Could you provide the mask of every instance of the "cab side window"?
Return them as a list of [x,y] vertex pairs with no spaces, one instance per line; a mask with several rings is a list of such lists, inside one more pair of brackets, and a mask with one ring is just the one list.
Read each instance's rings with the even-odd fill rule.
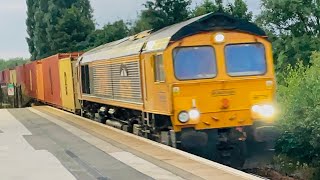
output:
[[82,65],[81,68],[81,74],[82,88],[82,92],[85,94],[90,94],[90,85],[89,70],[89,66],[87,65]]
[[165,74],[164,65],[163,56],[162,54],[160,55],[155,55],[154,58],[154,72],[155,82],[165,82]]

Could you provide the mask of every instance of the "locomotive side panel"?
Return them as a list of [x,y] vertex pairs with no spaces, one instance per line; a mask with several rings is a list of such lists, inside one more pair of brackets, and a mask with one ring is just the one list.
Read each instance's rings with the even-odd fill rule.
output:
[[113,99],[119,101],[127,101],[131,103],[141,104],[142,102],[142,98],[140,74],[140,64],[139,59],[135,59],[128,61],[124,60],[112,63],[111,66],[112,87],[113,89]]
[[[89,93],[85,93],[82,87],[82,100],[88,100],[86,101],[96,102],[109,105],[130,108],[140,110],[142,110],[143,105],[142,100],[141,77],[140,65],[140,61],[139,57],[135,56],[133,57],[129,57],[110,60],[97,61],[90,64],[88,69],[84,67],[87,65],[82,65],[81,72],[81,79],[84,79],[85,74],[88,74],[89,84],[84,83],[83,81],[81,85],[86,84],[86,86],[90,87]],[[83,72],[88,70],[90,72]]]
[[93,83],[92,87],[93,87],[91,94],[92,94],[97,97],[104,98],[113,99],[114,96],[113,95],[112,79],[111,66],[109,63],[104,63],[98,63],[92,66],[92,77]]
[[167,68],[167,64],[166,64],[169,59],[166,58],[163,53],[157,52],[159,53],[149,53],[143,55],[143,68],[144,72],[143,79],[145,83],[144,89],[145,93],[144,101],[145,105],[145,111],[151,113],[166,115],[172,115],[172,107],[170,91],[170,83],[168,78],[170,75],[166,68]]

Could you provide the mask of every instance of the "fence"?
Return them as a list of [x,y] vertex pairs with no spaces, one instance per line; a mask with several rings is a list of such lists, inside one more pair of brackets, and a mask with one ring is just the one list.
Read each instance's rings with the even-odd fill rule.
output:
[[20,85],[8,84],[1,84],[0,97],[0,108],[19,108],[23,107],[24,102],[23,104],[22,90]]

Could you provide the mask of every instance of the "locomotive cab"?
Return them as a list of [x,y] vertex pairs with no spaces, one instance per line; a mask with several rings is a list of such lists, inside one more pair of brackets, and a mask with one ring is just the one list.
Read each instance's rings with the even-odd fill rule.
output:
[[[275,92],[275,88],[276,84],[274,76],[274,71],[271,44],[263,37],[247,33],[232,31],[217,31],[202,33],[184,38],[172,44],[166,53],[167,58],[171,60],[167,62],[169,74],[171,74],[172,85],[171,89],[172,93],[173,113],[172,119],[175,131],[179,132],[181,145],[187,149],[191,149],[212,143],[211,146],[218,146],[221,144],[238,144],[249,140],[257,142],[269,142],[273,140],[276,133],[273,123],[276,117]],[[238,151],[246,151],[239,154],[241,156],[246,156],[248,149],[238,149]],[[229,145],[223,148],[230,149]]]
[[253,125],[254,122],[261,121],[266,124],[273,123],[276,111],[274,102],[275,92],[275,84],[273,63],[271,45],[265,38],[245,33],[224,31],[222,32],[212,32],[195,35],[174,43],[168,50],[168,55],[172,61],[168,62],[168,66],[172,68],[172,86],[173,105],[174,115],[172,118],[176,124],[175,129],[179,131],[186,127],[193,127],[197,130],[217,128],[238,127]]

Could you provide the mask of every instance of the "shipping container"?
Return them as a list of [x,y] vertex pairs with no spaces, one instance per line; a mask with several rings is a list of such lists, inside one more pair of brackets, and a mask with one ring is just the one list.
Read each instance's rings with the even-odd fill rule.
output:
[[18,66],[16,67],[17,85],[18,85],[22,87],[23,87],[24,90],[25,84],[25,65],[20,65],[22,66]]
[[61,107],[62,103],[61,102],[60,90],[59,73],[59,60],[57,55],[55,55],[42,60],[44,89],[44,101],[49,104],[55,105],[59,107]]
[[36,66],[37,62],[35,61],[32,62],[25,65],[25,94],[30,97],[33,98],[37,98],[37,89]]
[[17,80],[16,71],[15,69],[10,69],[9,74],[10,74],[10,78],[9,83],[12,84],[16,85],[17,84]]
[[37,61],[36,69],[37,79],[37,99],[41,101],[44,101],[44,89],[43,74],[43,68],[42,61]]
[[2,71],[4,70],[0,71],[0,84],[3,84],[4,82],[4,71]]
[[59,61],[59,65],[60,85],[61,89],[62,107],[64,109],[72,112],[76,112],[80,109],[80,105],[79,101],[77,97],[76,89],[75,88],[77,83],[76,80],[76,71],[75,67],[77,59],[71,58],[64,58],[66,59],[62,59]]
[[63,54],[57,54],[49,57],[42,60],[43,75],[44,93],[44,101],[49,104],[54,105],[57,107],[62,108],[61,89],[60,83],[59,66],[59,61],[60,59],[69,58],[76,58],[81,54],[77,53],[67,53]]
[[4,74],[3,78],[5,79],[3,79],[4,83],[8,84],[9,82],[10,84],[10,71],[11,70],[8,69],[4,70]]

